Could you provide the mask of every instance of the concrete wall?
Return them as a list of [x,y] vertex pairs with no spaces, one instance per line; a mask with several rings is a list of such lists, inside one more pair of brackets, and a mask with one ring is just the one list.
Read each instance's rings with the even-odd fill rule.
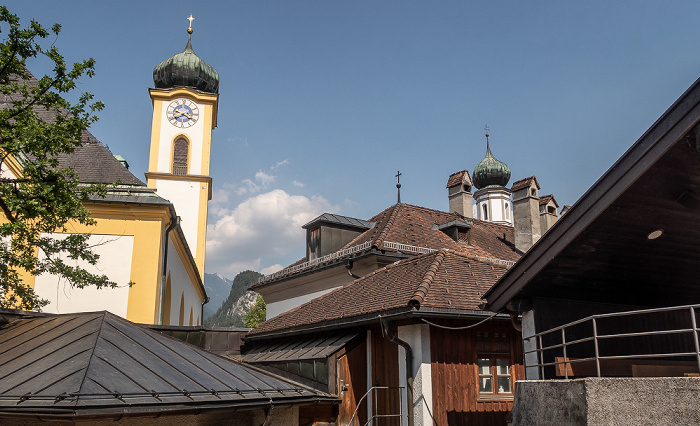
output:
[[569,426],[592,425],[689,425],[700,424],[700,405],[697,400],[700,395],[700,378],[672,377],[674,378],[590,378],[570,380],[520,381],[516,382],[513,416],[513,425],[552,425]]

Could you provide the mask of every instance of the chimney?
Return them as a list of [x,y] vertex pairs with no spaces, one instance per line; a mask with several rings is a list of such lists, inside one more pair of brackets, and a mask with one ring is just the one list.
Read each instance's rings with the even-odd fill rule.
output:
[[448,189],[449,207],[449,212],[457,213],[463,217],[472,218],[473,216],[472,197],[472,182],[468,171],[467,169],[454,173],[449,176],[446,188]]
[[538,191],[540,187],[535,177],[530,177],[514,182],[511,189],[513,197],[513,213],[514,223],[515,245],[517,249],[525,252],[541,238],[541,226]]
[[558,215],[557,210],[559,206],[551,193],[550,195],[545,196],[541,197],[539,201],[540,217],[540,221],[541,233],[544,234],[547,230],[551,228],[558,219]]

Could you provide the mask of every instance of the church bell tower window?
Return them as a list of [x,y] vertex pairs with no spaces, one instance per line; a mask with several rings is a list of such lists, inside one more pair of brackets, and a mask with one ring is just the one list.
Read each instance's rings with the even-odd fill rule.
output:
[[189,142],[184,138],[181,137],[176,140],[174,145],[173,162],[173,174],[182,176],[187,175],[188,164],[188,160]]

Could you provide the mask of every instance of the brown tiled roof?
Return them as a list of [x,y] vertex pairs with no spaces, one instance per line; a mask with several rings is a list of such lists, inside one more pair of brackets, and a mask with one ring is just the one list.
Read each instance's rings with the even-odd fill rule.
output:
[[471,182],[470,181],[468,169],[467,171],[466,169],[461,171],[453,173],[449,176],[446,186],[446,188],[450,188],[456,186],[461,185],[464,179],[466,173],[467,181]]
[[533,180],[538,190],[540,189],[540,186],[535,176],[530,176],[532,177],[525,178],[517,181],[513,183],[511,190],[513,192],[520,190],[529,186],[530,186]]
[[471,245],[460,244],[441,231],[434,229],[434,225],[439,225],[456,220],[463,220],[462,216],[453,213],[449,213],[408,204],[395,204],[369,220],[375,223],[375,227],[363,233],[348,243],[345,247],[352,247],[371,240],[373,245],[380,250],[391,251],[396,250],[385,246],[385,242],[391,242],[433,249],[447,248],[468,254],[512,261],[517,261],[520,255],[514,246],[514,235],[512,227],[474,219],[471,220],[472,226],[470,233]]
[[248,334],[252,336],[293,329],[299,330],[317,326],[329,321],[344,320],[351,324],[355,318],[413,306],[419,309],[424,307],[463,310],[480,310],[481,297],[506,271],[506,267],[473,258],[467,255],[450,250],[442,250],[417,256],[381,268],[336,290],[262,323]]
[[551,201],[556,205],[554,206],[559,207],[558,203],[557,203],[552,194],[548,195],[540,197],[539,204],[540,205],[545,205],[549,203]]
[[[457,242],[435,227],[455,220],[464,221],[463,217],[455,213],[449,213],[408,204],[394,204],[369,220],[375,224],[374,228],[367,230],[346,244],[341,250],[358,246],[364,243],[371,242],[373,248],[389,252],[398,252],[395,248],[388,246],[386,242],[437,250],[445,248],[469,255],[515,262],[523,254],[515,248],[513,227],[474,219],[466,219],[472,226],[469,232],[469,244]],[[320,264],[254,284],[253,287],[270,283],[301,271],[309,271],[324,264]],[[305,259],[301,259],[287,268],[305,263]],[[415,252],[405,252],[409,254],[418,254]]]

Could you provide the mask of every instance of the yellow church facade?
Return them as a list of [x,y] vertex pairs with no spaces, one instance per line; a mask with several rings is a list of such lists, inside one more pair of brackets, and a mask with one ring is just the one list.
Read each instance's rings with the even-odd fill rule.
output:
[[[60,167],[71,167],[77,172],[80,182],[107,184],[108,190],[105,198],[95,197],[84,203],[96,223],[90,226],[73,223],[69,225],[69,233],[90,233],[89,243],[100,258],[96,265],[79,264],[92,273],[106,275],[119,286],[113,289],[75,288],[63,279],[49,274],[34,276],[26,273],[25,282],[39,297],[49,301],[42,311],[52,313],[67,313],[106,310],[136,323],[172,325],[202,325],[202,305],[208,300],[203,283],[206,233],[207,203],[211,199],[212,183],[209,171],[211,132],[216,126],[218,102],[218,73],[194,54],[189,39],[184,51],[160,63],[154,71],[155,89],[149,89],[153,105],[153,118],[149,164],[145,183],[131,173],[125,160],[116,157],[89,132],[84,132],[82,145],[73,152],[59,157]],[[11,159],[2,164],[1,174],[7,176],[21,176],[21,163]],[[69,234],[54,233],[52,238],[63,238]]]

